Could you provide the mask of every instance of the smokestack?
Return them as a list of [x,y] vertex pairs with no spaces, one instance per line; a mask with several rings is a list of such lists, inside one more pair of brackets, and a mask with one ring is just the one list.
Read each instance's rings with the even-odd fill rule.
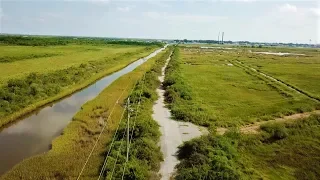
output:
[[220,33],[219,31],[218,38],[218,44],[220,44]]
[[224,42],[224,32],[222,32],[222,45]]

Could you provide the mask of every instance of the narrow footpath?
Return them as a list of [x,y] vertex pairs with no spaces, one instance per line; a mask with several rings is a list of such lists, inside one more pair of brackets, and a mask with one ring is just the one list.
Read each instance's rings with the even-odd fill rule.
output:
[[[320,110],[316,110],[316,111],[301,113],[299,113],[274,119],[275,120],[264,121],[258,122],[252,123],[254,124],[247,125],[240,127],[240,133],[247,134],[258,134],[260,129],[260,126],[267,123],[268,123],[287,122],[297,120],[303,120],[304,118],[308,118],[309,116],[313,114],[317,114],[320,115]],[[217,134],[221,135],[225,134],[228,130],[227,128],[217,128]]]
[[[205,128],[197,126],[191,123],[172,120],[170,110],[165,107],[164,98],[164,93],[165,91],[161,85],[157,90],[157,95],[158,93],[159,99],[155,103],[153,107],[153,118],[157,121],[160,126],[160,130],[162,134],[160,141],[160,146],[165,160],[161,163],[159,174],[161,175],[161,180],[169,180],[174,173],[175,167],[179,162],[176,156],[176,152],[178,151],[178,146],[182,144],[183,142],[202,135],[208,133],[208,132]],[[162,70],[161,76],[158,77],[161,83],[163,83],[165,75],[165,70],[171,58],[171,55],[167,60]]]

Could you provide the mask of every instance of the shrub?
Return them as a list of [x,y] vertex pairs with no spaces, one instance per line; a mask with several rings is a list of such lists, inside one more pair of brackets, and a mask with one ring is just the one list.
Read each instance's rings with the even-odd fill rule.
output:
[[176,179],[236,179],[240,179],[241,174],[240,169],[241,169],[240,164],[238,161],[238,155],[236,147],[234,141],[227,137],[218,136],[210,135],[208,136],[203,136],[199,138],[189,141],[185,142],[179,149],[178,153],[178,157],[181,162],[177,167],[178,168]]
[[261,125],[261,129],[266,132],[270,134],[271,137],[269,138],[276,140],[280,140],[285,138],[289,135],[288,134],[286,127],[285,128],[284,124],[278,123],[266,123],[268,124]]

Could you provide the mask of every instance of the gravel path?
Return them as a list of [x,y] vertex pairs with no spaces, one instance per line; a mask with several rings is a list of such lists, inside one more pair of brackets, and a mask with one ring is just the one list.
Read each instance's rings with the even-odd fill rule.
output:
[[[164,91],[161,85],[157,90],[158,96],[159,94],[159,99],[155,103],[153,107],[153,118],[157,121],[160,126],[160,130],[162,134],[160,141],[161,150],[164,156],[164,160],[161,165],[159,173],[161,174],[161,180],[169,180],[175,171],[175,167],[179,162],[175,155],[178,149],[178,146],[182,144],[185,141],[187,141],[193,138],[201,136],[203,134],[207,133],[207,130],[205,128],[199,127],[191,123],[183,122],[179,122],[171,119],[171,114],[169,110],[165,107],[164,100]],[[158,77],[162,84],[164,80],[165,74],[165,70],[171,58],[168,58],[165,65],[162,69],[162,75]]]

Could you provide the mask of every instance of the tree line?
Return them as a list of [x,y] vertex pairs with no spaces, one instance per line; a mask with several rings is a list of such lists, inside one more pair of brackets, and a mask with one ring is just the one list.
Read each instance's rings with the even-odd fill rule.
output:
[[42,36],[32,36],[12,35],[2,35],[4,36],[0,36],[0,44],[12,45],[31,46],[51,46],[60,45],[77,44],[82,45],[86,44],[95,45],[114,44],[123,45],[139,45],[137,46],[155,45],[160,47],[164,45],[163,44],[162,42],[144,41],[126,40],[114,39],[100,38],[78,37],[80,38],[72,37],[56,37],[52,36],[48,37]]

